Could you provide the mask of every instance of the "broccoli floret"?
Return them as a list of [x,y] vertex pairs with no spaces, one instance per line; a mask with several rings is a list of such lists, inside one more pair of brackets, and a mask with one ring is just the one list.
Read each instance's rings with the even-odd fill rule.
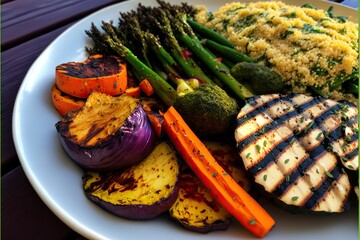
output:
[[249,62],[241,62],[234,65],[231,69],[231,73],[237,80],[241,82],[245,82],[249,83],[255,93],[260,95],[263,94],[279,93],[283,93],[285,89],[285,85],[280,75],[275,71],[269,68],[264,65],[259,63]]
[[210,137],[224,135],[230,131],[235,124],[235,120],[240,108],[236,100],[230,97],[225,91],[215,84],[205,83],[200,85],[198,89],[183,96],[179,96],[176,100],[173,106],[182,116],[195,133],[202,137]]

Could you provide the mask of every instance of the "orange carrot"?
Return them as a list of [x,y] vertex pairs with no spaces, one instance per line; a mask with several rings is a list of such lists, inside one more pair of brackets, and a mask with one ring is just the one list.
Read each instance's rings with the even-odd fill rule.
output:
[[157,115],[153,112],[146,112],[147,114],[147,116],[154,129],[156,134],[158,137],[162,137],[162,126],[161,115]]
[[90,56],[87,60],[80,62],[70,62],[58,65],[55,70],[55,81],[58,88],[63,92],[69,95],[79,98],[87,98],[92,91],[96,91],[114,96],[123,93],[127,87],[128,82],[126,64],[122,62],[120,58],[113,56],[105,56],[98,54]]
[[52,103],[54,107],[58,112],[59,114],[64,115],[71,110],[73,110],[71,111],[77,110],[82,107],[85,103],[85,100],[73,97],[62,92],[57,88],[55,84],[54,84],[51,90],[52,99]]
[[274,226],[275,222],[271,216],[228,174],[225,171],[216,161],[209,151],[201,141],[188,126],[177,111],[172,106],[164,113],[164,123],[163,128],[182,157],[193,171],[210,191],[220,204],[237,219],[240,223],[257,237],[264,237]]
[[139,83],[139,85],[141,89],[145,94],[145,95],[150,96],[154,94],[154,89],[150,83],[149,80],[145,79],[143,80]]
[[140,92],[140,87],[138,86],[136,87],[128,87],[125,91],[126,94],[130,96],[132,96],[136,98],[140,98],[141,90]]

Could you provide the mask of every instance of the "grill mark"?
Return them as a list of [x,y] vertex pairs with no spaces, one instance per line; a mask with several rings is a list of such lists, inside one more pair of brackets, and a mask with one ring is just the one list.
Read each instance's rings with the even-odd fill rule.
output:
[[273,194],[274,194],[278,197],[282,196],[287,190],[288,192],[288,188],[292,186],[300,177],[304,176],[306,172],[309,168],[315,164],[313,159],[306,157],[306,158],[302,160],[296,169],[289,174],[286,174],[285,177],[284,181],[275,188],[277,189],[274,189]]
[[[258,140],[258,138],[269,134],[269,132],[273,131],[277,128],[280,127],[277,122],[273,121],[268,124],[263,126],[259,126],[258,129],[260,130],[257,130],[247,135],[242,137],[241,139],[237,138],[237,140],[238,150],[247,148],[249,145]],[[237,131],[244,132],[242,128],[238,128]],[[262,131],[261,133],[261,129],[263,129]]]
[[[337,155],[328,151],[328,146],[336,140],[342,139],[344,128],[344,124],[353,130],[357,124],[356,108],[344,113],[340,103],[320,97],[314,98],[307,98],[297,94],[290,97],[282,97],[279,104],[279,99],[261,99],[261,97],[254,98],[252,107],[248,107],[243,119],[237,119],[238,130],[241,131],[241,125],[253,118],[263,111],[267,113],[274,121],[265,125],[265,131],[259,133],[259,129],[255,131],[248,137],[237,143],[238,152],[242,151],[241,156],[244,161],[245,150],[249,146],[259,141],[259,137],[266,137],[273,128],[277,130],[284,125],[277,124],[277,122],[288,123],[287,127],[291,130],[295,129],[291,127],[290,120],[296,121],[299,116],[306,116],[314,123],[311,125],[304,124],[297,134],[289,136],[276,144],[261,158],[254,162],[248,165],[248,169],[257,179],[261,179],[263,175],[268,173],[271,169],[276,172],[276,176],[283,175],[281,179],[272,185],[267,185],[268,191],[280,198],[300,181],[305,181],[309,186],[310,194],[303,198],[303,205],[308,209],[314,209],[318,206],[320,201],[325,201],[337,180],[344,175],[337,166]],[[300,159],[297,167],[291,172],[287,174],[279,163],[281,157],[290,146],[291,139],[296,138],[301,142],[312,139],[315,141],[314,134],[321,132],[326,133],[315,143],[307,145],[306,151],[309,155],[304,159]],[[321,159],[329,154],[334,158],[334,163],[324,165],[327,166],[332,165],[327,170],[332,177],[327,176],[324,172],[320,173],[323,180],[319,182],[316,186],[311,186],[311,180],[306,181],[306,176],[311,176],[312,167],[322,168]],[[296,105],[281,114],[276,113],[271,107],[277,107],[291,102]],[[348,159],[348,163],[358,158],[358,148],[356,147],[342,156]],[[352,132],[351,141],[357,140],[357,132]],[[345,114],[346,118],[341,119],[341,113]],[[331,121],[337,124],[330,124]],[[306,143],[301,145],[305,147]],[[344,196],[345,201],[348,198]]]
[[[336,167],[337,161],[335,157],[329,158],[328,154],[332,153],[325,152],[316,159],[307,158],[308,166],[303,166],[304,170],[297,174],[297,178],[290,181],[284,191],[280,192],[280,188],[284,188],[287,184],[280,185],[276,192],[278,197],[284,201],[291,199],[292,196],[288,196],[293,192],[297,190],[299,181],[304,181],[307,186],[307,190],[309,194],[314,195],[312,196],[302,196],[303,204],[304,205],[300,205],[301,201],[296,202],[298,206],[306,206],[307,208],[312,204],[316,204],[315,200],[322,197],[325,193],[328,187],[326,182],[331,182],[334,180],[326,175],[324,171],[327,171],[331,173],[335,180],[339,176],[340,172],[338,168]],[[324,165],[329,166],[325,169],[319,169]],[[313,198],[316,194],[317,198]],[[291,203],[290,201],[286,203]],[[305,189],[299,189],[304,190]]]
[[349,154],[355,150],[353,149],[356,149],[358,144],[357,139],[358,138],[355,138],[351,141],[348,142],[341,138],[339,140],[331,142],[331,146],[334,153],[335,152],[340,158],[347,154]]
[[[332,182],[327,189],[326,193],[321,198],[317,200],[317,204],[314,205],[311,209],[315,211],[328,211],[329,209],[333,211],[341,211],[344,209],[348,209],[351,205],[349,197],[348,197],[350,193],[350,187],[346,189],[346,186],[350,186],[348,177],[344,174],[340,174],[335,181]],[[339,186],[345,187],[344,192],[345,190],[345,194],[341,193],[342,194],[336,194],[336,191],[338,189],[338,185]],[[335,199],[341,202],[339,205],[335,200],[334,204],[334,197],[332,197],[332,195],[336,195]],[[335,209],[330,205],[334,205],[338,207]],[[327,207],[327,209],[323,208]],[[325,204],[326,206],[323,205]]]
[[358,148],[354,148],[356,149],[352,152],[341,158],[341,162],[344,167],[352,171],[358,171],[359,167],[358,169]]
[[[262,128],[269,130],[266,126],[270,124],[274,123],[272,119],[269,116],[262,112],[261,112],[254,117],[250,118],[246,118],[246,122],[245,120],[241,125],[239,124],[235,130],[236,134],[236,141],[239,142],[245,140],[245,139],[250,137],[255,133],[260,134]],[[247,128],[251,126],[251,131]],[[245,131],[248,130],[250,131]]]
[[[324,148],[322,145],[323,142],[321,141],[322,139],[322,133],[321,129],[317,128],[314,128],[309,131],[303,136],[299,139],[302,145],[308,151],[312,151],[321,146]],[[319,138],[317,137],[320,136]]]
[[[288,130],[284,124],[275,128],[268,132],[267,131],[266,139],[270,139],[267,141],[269,142],[267,147],[263,149],[263,138],[258,138],[257,141],[253,142],[246,147],[241,150],[239,145],[238,148],[240,155],[244,161],[245,168],[250,170],[254,167],[260,168],[265,168],[269,163],[269,162],[273,161],[274,156],[276,156],[288,146],[291,138],[293,136],[290,130],[287,134],[284,130]],[[261,146],[260,153],[258,153],[258,148],[257,150],[256,145]],[[280,137],[280,139],[275,142],[275,137]],[[247,159],[247,156],[250,152],[250,155]],[[274,136],[268,136],[272,134]]]

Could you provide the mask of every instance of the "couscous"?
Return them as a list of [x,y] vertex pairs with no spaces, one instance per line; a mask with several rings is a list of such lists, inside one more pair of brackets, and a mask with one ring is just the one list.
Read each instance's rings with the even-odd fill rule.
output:
[[288,86],[291,86],[293,92],[302,93],[309,91],[309,87],[337,99],[353,98],[353,96],[341,94],[341,87],[336,87],[336,82],[346,78],[357,78],[358,74],[358,24],[350,21],[343,17],[333,15],[331,11],[320,10],[312,7],[300,7],[287,5],[282,2],[259,2],[249,3],[233,2],[225,5],[213,12],[209,12],[204,6],[197,6],[196,21],[220,33],[232,41],[239,51],[246,53],[251,57],[260,61],[276,70],[282,77]]

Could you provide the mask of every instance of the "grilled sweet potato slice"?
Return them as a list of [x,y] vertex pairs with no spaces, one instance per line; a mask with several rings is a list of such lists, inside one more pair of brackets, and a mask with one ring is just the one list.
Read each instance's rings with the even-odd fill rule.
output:
[[64,115],[68,112],[71,111],[75,111],[79,109],[85,104],[85,100],[83,99],[73,97],[60,91],[55,84],[54,84],[51,90],[52,102],[53,105],[59,114]]
[[[185,168],[182,173],[180,179],[180,188],[177,200],[171,208],[170,211],[170,217],[178,222],[186,229],[197,232],[204,233],[212,231],[226,230],[231,223],[232,215],[221,206],[212,196],[209,191],[189,168]],[[231,144],[211,141],[205,141],[204,143],[207,147],[214,157],[225,170],[229,174],[248,192],[251,190],[251,185],[242,166],[238,164],[240,160],[235,149]]]
[[98,55],[93,55],[83,62],[70,62],[61,64],[56,67],[55,83],[60,90],[65,93],[78,98],[87,98],[92,91],[96,91],[114,96],[121,94],[126,90],[128,81],[127,80],[127,71],[125,63],[119,58],[115,56],[108,56],[97,54]]
[[106,173],[86,172],[83,178],[83,187],[87,197],[103,208],[116,215],[130,219],[148,219],[153,218],[166,211],[172,206],[176,199],[178,194],[178,180],[180,172],[179,162],[173,149],[165,142],[160,142],[146,159],[136,165],[122,170]]

